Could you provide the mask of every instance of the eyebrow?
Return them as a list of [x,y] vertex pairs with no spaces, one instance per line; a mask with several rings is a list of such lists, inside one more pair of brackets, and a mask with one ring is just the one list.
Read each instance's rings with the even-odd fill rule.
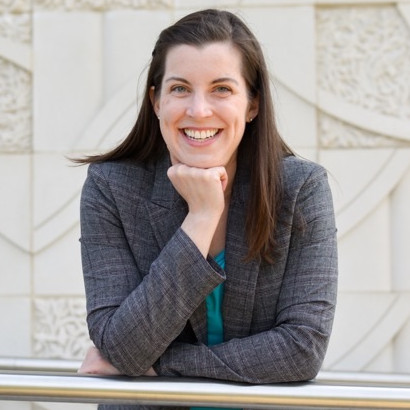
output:
[[189,82],[185,79],[181,77],[172,76],[165,80],[165,82],[167,82],[176,81],[186,83],[184,84],[189,84]]
[[[220,77],[222,78],[218,78],[212,81],[211,84],[215,84],[223,82],[232,82],[238,85],[239,85],[239,83],[236,79],[229,77]],[[186,84],[190,84],[190,82],[182,77],[172,76],[165,80],[165,82],[176,81],[181,82]]]

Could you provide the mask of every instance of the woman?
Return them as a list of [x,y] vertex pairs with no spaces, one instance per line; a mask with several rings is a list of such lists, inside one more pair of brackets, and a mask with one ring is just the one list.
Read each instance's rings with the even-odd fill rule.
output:
[[135,126],[123,143],[109,153],[81,160],[91,164],[83,190],[81,207],[82,253],[90,336],[96,347],[88,352],[80,373],[204,377],[237,382],[268,383],[308,380],[315,377],[322,363],[331,331],[336,299],[337,264],[336,235],[331,195],[325,171],[319,165],[296,158],[280,137],[275,124],[267,69],[259,43],[240,19],[227,11],[207,10],[188,15],[161,33],[153,51],[143,102]]

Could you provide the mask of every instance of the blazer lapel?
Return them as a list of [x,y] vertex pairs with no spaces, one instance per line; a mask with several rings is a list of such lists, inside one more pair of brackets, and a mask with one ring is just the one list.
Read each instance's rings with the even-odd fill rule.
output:
[[246,241],[245,220],[246,222],[246,197],[249,195],[248,190],[249,189],[248,176],[244,170],[238,169],[235,179],[234,188],[230,206],[227,230],[226,243],[226,267],[225,269],[227,278],[225,282],[224,289],[223,315],[224,317],[224,336],[226,340],[245,337],[249,335],[251,325],[255,292],[260,264],[260,260],[253,260],[249,262],[244,261],[247,254],[248,248]]
[[155,237],[161,250],[175,233],[181,225],[187,213],[187,205],[174,188],[167,176],[167,170],[171,164],[168,158],[159,161],[155,169],[154,183],[152,192],[151,201],[147,206],[147,210]]
[[[148,204],[147,209],[153,231],[160,249],[162,249],[180,227],[186,216],[188,211],[187,204],[180,196],[175,189],[167,176],[167,171],[171,164],[167,156],[167,159],[159,162],[156,168],[151,203]],[[190,321],[193,330],[198,340],[203,343],[207,343],[206,305],[204,301],[191,316]]]

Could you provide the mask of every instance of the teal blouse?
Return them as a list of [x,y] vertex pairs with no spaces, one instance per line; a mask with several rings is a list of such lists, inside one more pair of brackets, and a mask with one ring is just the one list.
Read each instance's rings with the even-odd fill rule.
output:
[[[223,283],[215,288],[206,298],[207,320],[208,347],[210,346],[222,343],[224,339],[223,329],[222,306],[224,290]],[[224,250],[217,254],[214,259],[222,269],[225,269],[225,252]]]
[[[215,288],[206,298],[207,324],[208,346],[215,345],[224,342],[222,306],[224,291],[223,283]],[[225,252],[224,250],[214,257],[214,259],[222,269],[225,269]],[[191,407],[191,410],[225,410],[212,407]],[[238,409],[230,409],[233,410],[240,410]]]

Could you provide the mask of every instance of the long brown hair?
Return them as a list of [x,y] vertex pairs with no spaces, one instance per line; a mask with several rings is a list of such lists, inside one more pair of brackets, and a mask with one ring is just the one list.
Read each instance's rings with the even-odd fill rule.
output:
[[275,248],[275,234],[283,192],[282,179],[282,158],[292,153],[280,136],[275,123],[269,76],[265,60],[259,43],[253,34],[240,18],[227,11],[209,9],[189,14],[161,32],[154,48],[148,72],[146,86],[140,110],[135,124],[128,136],[120,145],[106,153],[76,160],[77,163],[89,163],[130,158],[140,161],[150,161],[158,159],[167,151],[150,98],[150,89],[154,86],[156,97],[160,93],[167,53],[171,48],[181,44],[199,46],[214,42],[230,42],[240,51],[242,58],[242,73],[246,82],[250,98],[259,97],[259,108],[257,117],[247,125],[239,149],[241,156],[249,164],[251,175],[251,189],[247,211],[246,229],[249,248],[248,259],[260,257],[268,262],[272,262]]

